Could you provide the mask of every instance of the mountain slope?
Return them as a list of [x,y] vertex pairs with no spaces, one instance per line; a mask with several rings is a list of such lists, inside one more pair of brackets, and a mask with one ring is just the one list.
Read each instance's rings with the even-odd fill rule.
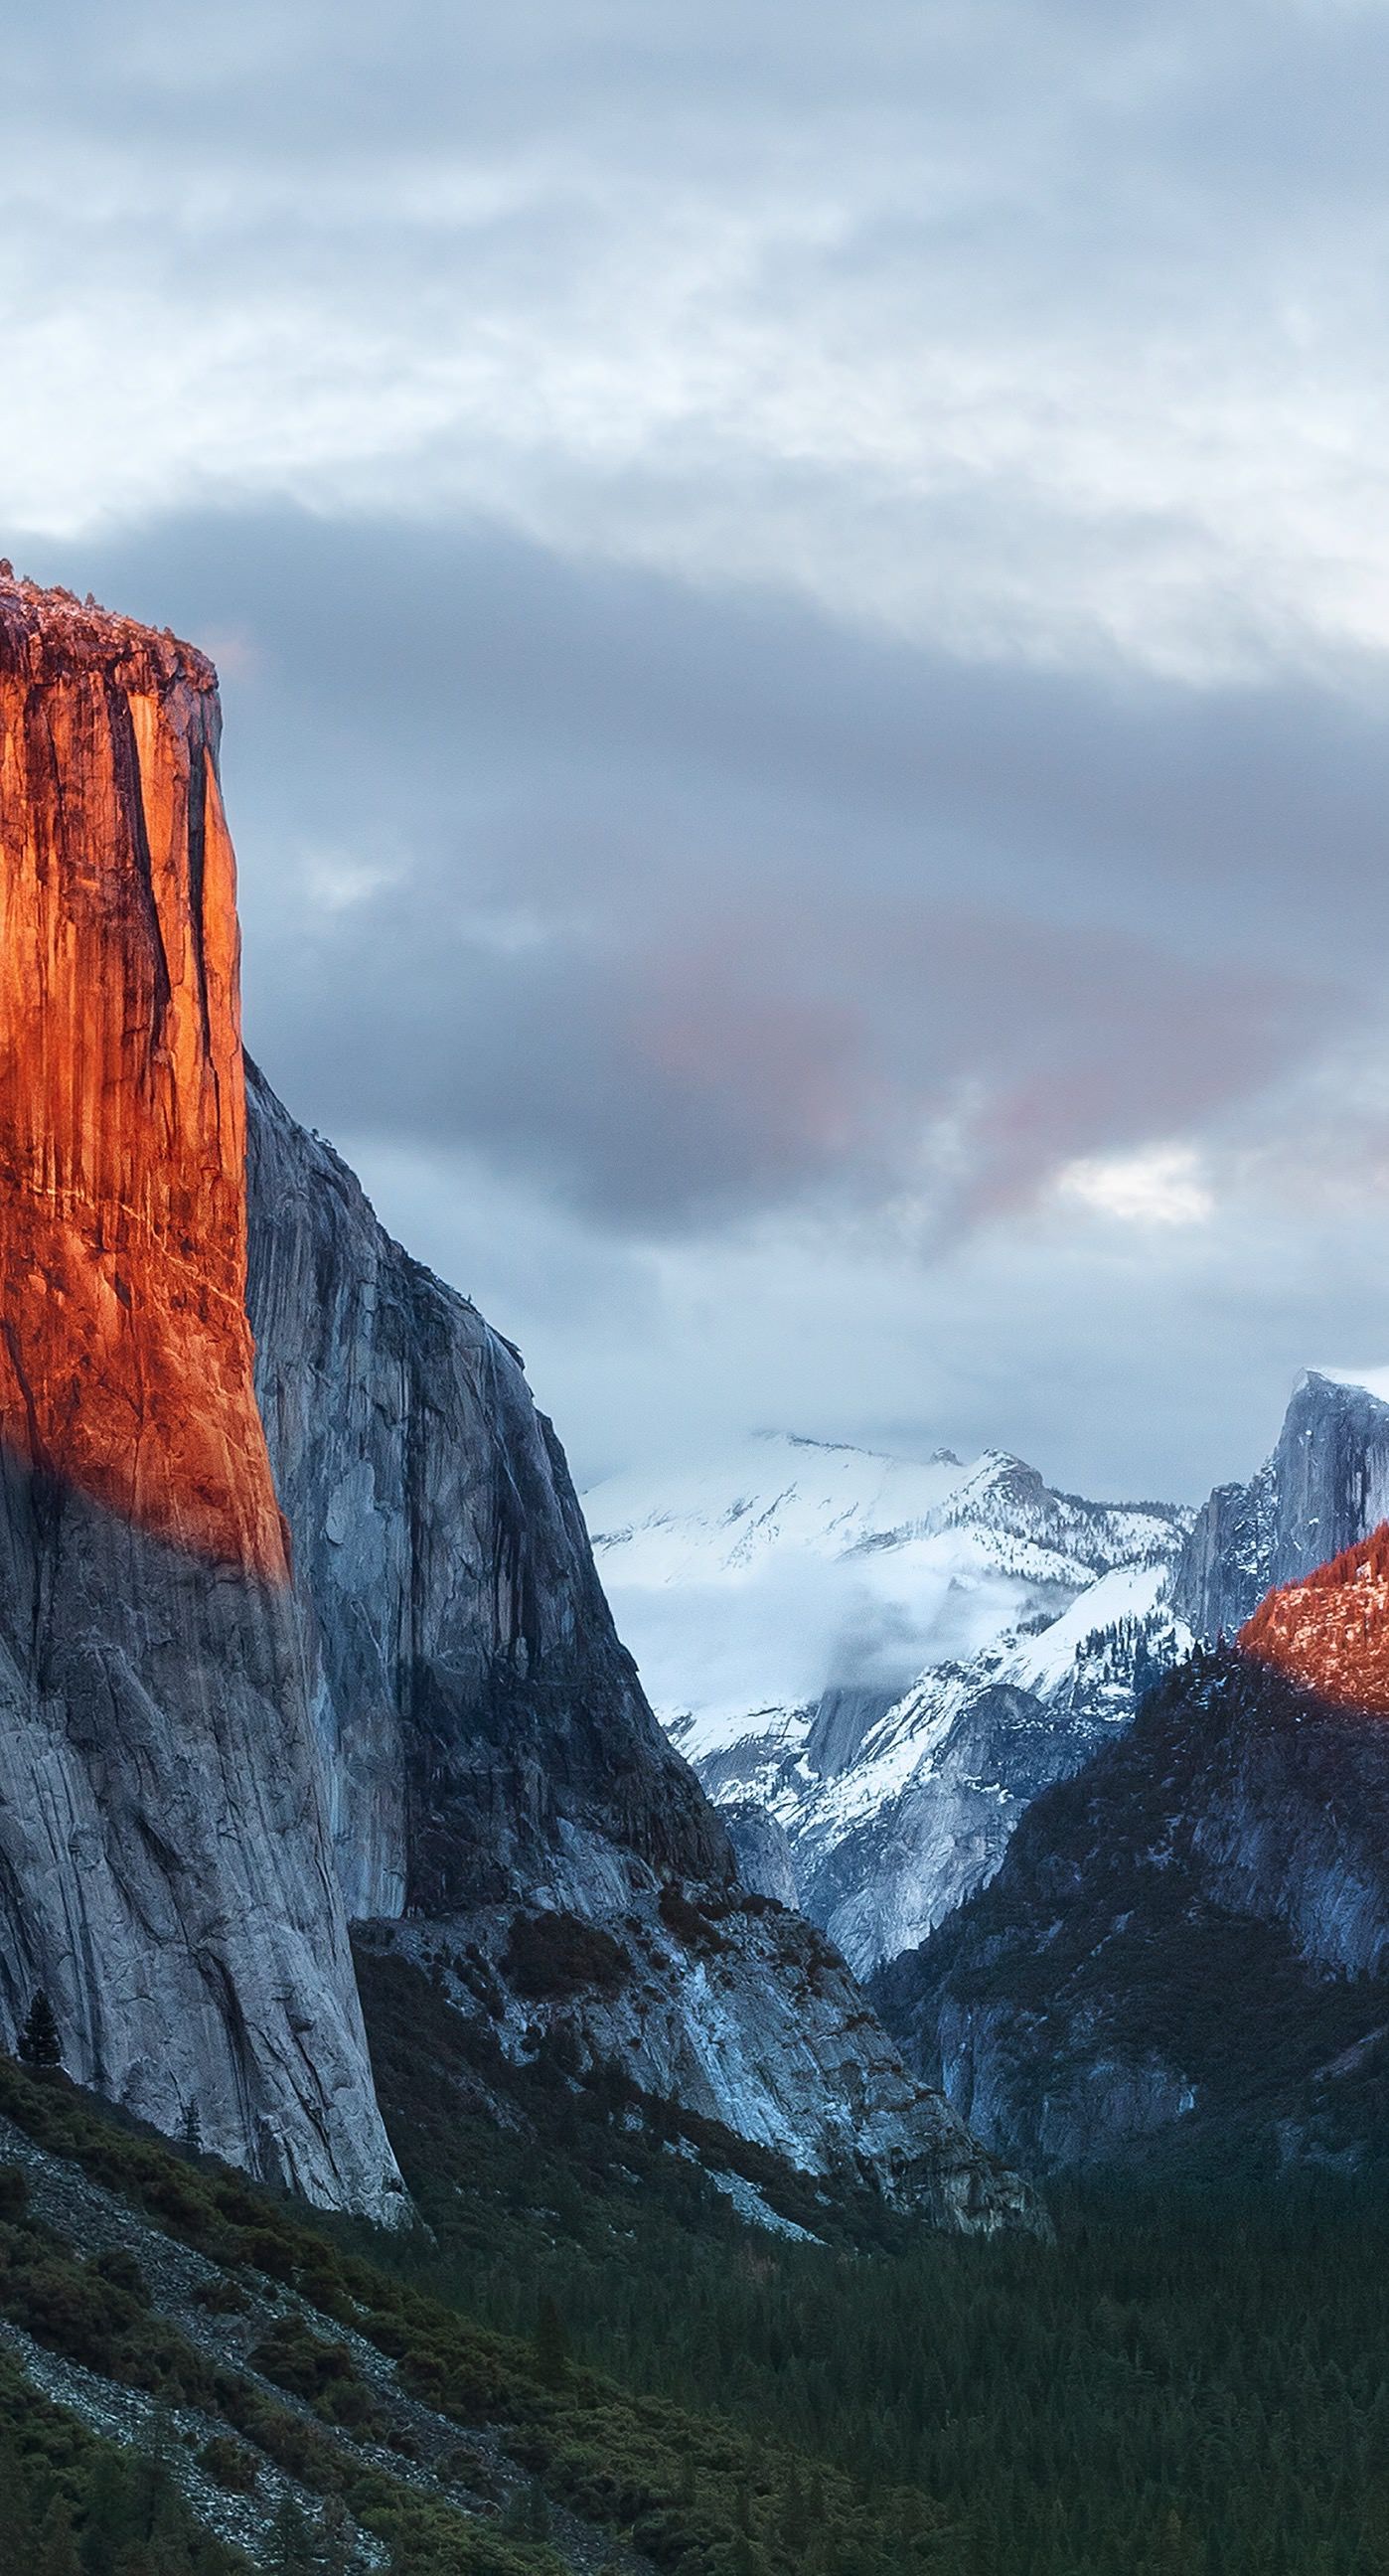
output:
[[[1382,2191],[1349,2185],[1262,2195],[1223,2185],[1061,2189],[1056,2241],[967,2245],[900,2223],[823,2245],[745,2228],[692,2155],[630,2133],[619,2097],[575,2092],[551,2063],[518,2076],[489,2119],[454,2016],[396,1961],[404,1990],[385,2017],[368,1975],[373,2040],[394,2143],[437,2233],[388,2237],[289,2208],[236,2177],[125,2130],[61,2085],[0,2071],[0,2560],[49,2573],[64,2564],[52,2533],[35,2548],[32,2526],[74,2499],[84,2562],[119,2576],[231,2576],[229,2548],[198,2546],[168,2512],[169,2489],[273,2576],[319,2555],[340,2576],[389,2560],[396,2576],[580,2575],[833,2576],[1099,2576],[1217,2554],[1231,2568],[1332,2568],[1373,2576],[1382,2532],[1386,2221]],[[159,2514],[158,2548],[128,2563],[129,2506]]]
[[429,1962],[459,2013],[480,2019],[515,2060],[561,2038],[576,2067],[618,2062],[646,2095],[669,2099],[810,2173],[875,2180],[889,2196],[971,2231],[1030,2219],[1029,2200],[902,2066],[838,1959],[800,1918],[741,1898],[727,1835],[693,1775],[658,1727],[614,1628],[558,1441],[534,1407],[516,1354],[478,1314],[389,1241],[347,1167],[291,1119],[256,1073],[250,1075],[250,1307],[257,1343],[257,1382],[273,1465],[291,1529],[340,1869],[351,1910],[405,1957]]
[[[402,2245],[362,2232],[351,2250],[304,2225],[304,2216],[223,2169],[116,2128],[70,2088],[0,2065],[0,2431],[11,2421],[29,2452],[44,2438],[89,2474],[67,2480],[83,2519],[84,2564],[207,2576],[331,2567],[334,2576],[432,2576],[655,2576],[746,2564],[750,2576],[793,2576],[803,2560],[781,2527],[786,2490],[804,2492],[810,2463],[758,2434],[633,2394],[567,2354],[562,2325],[524,2341],[482,2328],[437,2296],[438,2244]],[[891,2542],[898,2501],[861,2498],[848,2471],[827,2460],[815,2467],[818,2505],[841,2563],[877,2567]],[[113,2556],[111,2467],[122,2452],[144,2464],[135,2497],[177,2499],[148,2555]],[[667,2230],[706,2229],[736,2256],[743,2232],[694,2167],[668,2196]],[[914,2500],[922,2547],[900,2563],[932,2570],[945,2519],[923,2494]],[[0,2486],[0,2547],[10,2565],[19,2498]],[[34,2557],[44,2571],[62,2566],[56,2537]],[[447,2010],[440,2071],[448,2078]]]
[[1271,1592],[1238,1634],[1244,1653],[1273,1672],[1280,1673],[1324,1704],[1378,1717],[1389,1716],[1389,1526],[1382,1522],[1365,1539],[1341,1552],[1327,1563]]
[[598,1561],[665,1722],[713,1795],[732,1809],[760,1803],[787,1838],[800,1902],[861,1973],[913,1942],[995,1868],[1014,1821],[1040,1786],[1078,1766],[1101,1735],[1130,1716],[1136,1688],[1187,1642],[1165,1603],[1170,1569],[1187,1536],[1187,1515],[1164,1506],[1101,1506],[1054,1493],[1022,1461],[991,1451],[967,1467],[945,1451],[924,1465],[775,1435],[656,1494],[636,1479],[614,1479],[584,1497]]
[[1385,2156],[1389,2105],[1389,1739],[1382,1720],[1313,1696],[1253,1651],[1204,1649],[1157,1687],[1127,1734],[1028,1811],[996,1878],[920,1949],[883,1972],[874,1994],[909,2055],[993,2143],[1034,2169],[1131,2155],[1153,2139],[1224,2152],[1256,2146],[1277,2159]]
[[1155,1692],[1128,1736],[1034,1805],[992,1886],[876,1981],[875,1994],[911,2058],[987,2136],[1030,2168],[1137,2153],[1146,2139],[1228,2149],[1256,2142],[1284,2157],[1378,2157],[1389,2133],[1389,1625],[1389,1532],[1378,1518],[1389,1487],[1389,1406],[1358,1385],[1310,1371],[1298,1381],[1274,1454],[1247,1487],[1219,1488],[1198,1518],[1172,1585],[1177,1605],[1212,1640],[1237,1629],[1238,1645],[1198,1654]]

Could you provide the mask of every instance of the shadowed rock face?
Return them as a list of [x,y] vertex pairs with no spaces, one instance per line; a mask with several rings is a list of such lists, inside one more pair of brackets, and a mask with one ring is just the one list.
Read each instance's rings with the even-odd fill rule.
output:
[[245,1304],[244,1116],[233,865],[216,780],[217,707],[211,667],[187,647],[0,576],[0,2025],[9,2036],[38,1984],[54,1999],[69,2069],[170,2130],[194,2103],[208,2145],[318,2199],[384,2210],[398,2185],[372,2096],[341,1903],[335,1888],[286,1542],[255,1397]]
[[443,1913],[545,1881],[569,1838],[591,1834],[663,1873],[719,1880],[733,1868],[724,1829],[651,1714],[602,1592],[563,1454],[550,1425],[535,1408],[516,1352],[460,1297],[386,1236],[356,1180],[331,1150],[305,1133],[250,1069],[251,1298],[259,1395],[280,1494],[293,1532],[299,1592],[321,1664],[317,1711],[335,1785],[334,1840],[353,1918]]
[[1254,2145],[1280,2160],[1382,2157],[1389,2058],[1389,1733],[1382,1721],[1314,1697],[1265,1660],[1228,1647],[1196,1656],[1157,1687],[1126,1736],[1028,1810],[995,1880],[917,1950],[883,1972],[872,1991],[908,2058],[992,2146],[1029,2168],[1120,2160],[1178,2143],[1220,2154]]
[[743,1885],[753,1892],[770,1898],[788,1910],[796,1909],[797,1898],[789,1844],[784,1830],[768,1810],[754,1801],[740,1801],[720,1810],[730,1836]]
[[297,1126],[253,1067],[248,1073],[251,1306],[259,1393],[278,1488],[293,1532],[296,1588],[316,1667],[314,1703],[330,1779],[334,1845],[351,1915],[432,1971],[460,2012],[485,2013],[492,2036],[521,2062],[549,2038],[575,2067],[617,2061],[631,2079],[810,2171],[867,2181],[945,2226],[977,2233],[1037,2220],[1030,2197],[903,2066],[835,1952],[801,1919],[742,1896],[726,1827],[655,1720],[613,1626],[559,1442],[532,1402],[518,1356],[469,1303],[412,1260],[381,1229],[356,1180],[329,1148]]

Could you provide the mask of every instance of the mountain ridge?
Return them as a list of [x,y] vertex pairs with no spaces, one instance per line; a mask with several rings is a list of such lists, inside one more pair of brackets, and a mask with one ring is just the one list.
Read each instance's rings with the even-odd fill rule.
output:
[[[996,1865],[1017,1814],[1043,1782],[1078,1764],[1099,1734],[1132,1713],[1135,1678],[1180,1651],[1185,1634],[1167,1612],[1162,1583],[1187,1541],[1191,1516],[1178,1507],[1099,1504],[1053,1492],[1028,1463],[1001,1449],[966,1462],[945,1450],[926,1463],[782,1434],[755,1437],[721,1465],[654,1488],[638,1479],[609,1479],[584,1497],[599,1564],[668,1730],[722,1805],[761,1805],[788,1840],[799,1900],[861,1973],[915,1940]],[[702,1704],[665,1695],[708,1658],[711,1680]],[[761,1621],[747,1652],[730,1663],[726,1640]],[[993,1721],[983,1775],[976,1710]],[[1054,1670],[1042,1650],[1046,1637],[1066,1640]],[[1085,1658],[1092,1628],[1105,1639]]]

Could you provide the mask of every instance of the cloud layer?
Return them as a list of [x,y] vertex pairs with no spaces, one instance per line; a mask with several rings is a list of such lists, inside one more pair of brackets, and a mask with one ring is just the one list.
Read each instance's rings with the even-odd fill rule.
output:
[[204,26],[161,6],[32,17],[9,44],[12,139],[0,180],[9,552],[209,643],[225,675],[228,791],[243,855],[250,1037],[293,1104],[358,1153],[391,1221],[516,1328],[585,1468],[771,1417],[840,1436],[1016,1444],[1070,1482],[1193,1490],[1264,1445],[1293,1369],[1319,1349],[1379,1347],[1389,1059],[1380,963],[1388,931],[1385,201],[1376,105],[1389,69],[1389,8],[1261,0],[1225,13],[1016,6],[524,5],[501,14],[297,3]]

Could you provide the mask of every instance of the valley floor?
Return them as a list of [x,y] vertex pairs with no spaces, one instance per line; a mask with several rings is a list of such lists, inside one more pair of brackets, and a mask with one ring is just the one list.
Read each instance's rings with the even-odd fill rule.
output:
[[308,2214],[127,2128],[58,2080],[0,2065],[0,2559],[57,2576],[239,2576],[247,2570],[381,2570],[401,2576],[559,2576],[560,2567],[699,2576],[1336,2576],[1383,2576],[1389,2565],[1389,2201],[1380,2183],[1183,2176],[1055,2188],[1056,2240],[946,2241],[855,2199],[798,2203],[824,2241],[747,2228],[702,2170],[700,2141],[547,2063],[509,2069],[403,1961],[363,1961],[364,1989],[386,2115],[423,2223],[402,2240]]

